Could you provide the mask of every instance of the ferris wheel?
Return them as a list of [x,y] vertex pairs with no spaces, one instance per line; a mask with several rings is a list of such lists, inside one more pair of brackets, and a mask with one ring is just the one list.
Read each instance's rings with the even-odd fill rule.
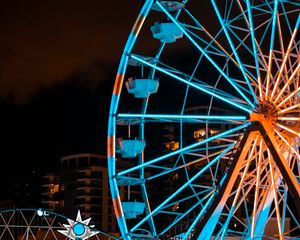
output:
[[70,219],[65,216],[49,210],[41,209],[18,208],[14,209],[0,210],[0,240],[49,240],[47,239],[56,240],[67,240],[74,239],[72,240],[101,239],[115,240],[117,238],[111,235],[98,230],[94,228],[94,225],[89,225],[91,218],[86,219],[82,219],[80,211],[78,211],[77,216],[75,220]]
[[296,0],[258,0],[162,1],[146,0],[127,40],[116,77],[111,102],[108,131],[108,159],[110,188],[119,228],[124,239],[261,239],[265,237],[272,239],[295,239],[300,229],[300,154],[299,150],[300,126],[300,41],[299,33],[300,17],[300,2]]

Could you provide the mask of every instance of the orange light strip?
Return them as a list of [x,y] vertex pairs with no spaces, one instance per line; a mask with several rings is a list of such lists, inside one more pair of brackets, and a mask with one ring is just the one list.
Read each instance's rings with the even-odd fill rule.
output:
[[287,95],[289,96],[275,107],[278,108],[284,104],[286,102],[300,91],[300,87],[297,88],[297,89],[293,91],[290,95]]
[[299,63],[296,68],[294,72],[292,74],[289,79],[281,90],[280,93],[279,93],[274,101],[275,104],[279,99],[285,90],[288,86],[293,80],[293,79],[298,72],[300,68],[300,63]]
[[[295,28],[290,41],[284,58],[283,62],[282,62],[280,70],[275,83],[273,90],[271,94],[270,101],[274,97],[275,91],[279,82],[280,77],[281,78],[284,68],[285,66],[286,68],[286,63],[290,54],[296,35],[298,29],[296,28]],[[282,36],[280,33],[280,37],[282,40]],[[278,20],[279,22],[279,19]],[[281,31],[280,32],[281,34]]]
[[283,240],[282,229],[280,217],[280,213],[278,203],[278,197],[276,192],[276,188],[277,189],[275,185],[274,174],[273,169],[274,167],[272,163],[272,159],[270,154],[270,150],[268,148],[267,150],[269,161],[270,169],[272,186],[274,197],[275,206],[277,222],[278,226],[279,236],[281,240]]
[[282,110],[277,113],[280,114],[287,112],[296,108],[299,108],[300,107],[300,103],[295,105],[294,105],[288,108]]
[[299,137],[300,137],[300,133],[289,128],[278,123],[276,123],[276,125],[283,129],[284,129],[289,132],[298,136]]
[[240,195],[241,189],[242,189],[244,180],[245,180],[246,174],[248,170],[251,163],[253,154],[256,147],[256,143],[257,143],[258,136],[256,136],[255,140],[252,147],[250,151],[249,158],[248,156],[247,162],[245,167],[238,187],[235,194],[234,200],[231,206],[230,211],[227,217],[225,224],[226,227],[224,229],[222,234],[221,239],[223,239],[227,229],[230,219],[235,211],[235,209],[238,199]]
[[259,75],[258,79],[259,91],[260,96],[260,100],[262,100],[262,87],[261,78]]
[[237,201],[237,199],[240,193],[240,191],[242,187],[242,185],[249,167],[252,160],[252,159],[254,152],[254,151],[256,147],[258,136],[256,136],[255,140],[251,149],[250,152],[245,168],[241,179],[236,193],[235,198],[232,205],[235,206]]
[[267,76],[266,83],[266,91],[265,100],[268,100],[268,95],[270,84],[270,79],[272,64],[272,56],[273,50],[270,50],[268,64]]
[[285,121],[300,121],[300,117],[278,117],[278,120]]
[[294,152],[296,156],[300,159],[300,154],[294,149],[295,148],[291,146],[289,142],[288,144],[288,142],[281,134],[278,130],[274,129],[276,133],[284,142],[289,148],[290,149]]
[[262,156],[262,139],[260,139],[259,148],[259,158],[257,166],[256,184],[255,188],[255,192],[254,203],[252,216],[251,233],[251,238],[254,238],[254,234],[256,219],[256,215],[258,200],[259,189],[260,183],[260,172]]

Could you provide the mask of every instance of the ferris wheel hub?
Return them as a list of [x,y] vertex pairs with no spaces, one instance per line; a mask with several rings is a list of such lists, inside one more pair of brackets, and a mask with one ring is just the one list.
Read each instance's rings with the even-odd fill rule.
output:
[[275,105],[271,102],[267,101],[260,101],[257,107],[256,112],[251,113],[250,116],[250,121],[263,122],[270,122],[270,123],[277,119],[278,115],[278,112]]
[[276,106],[271,102],[267,101],[263,101],[258,104],[258,113],[262,114],[266,117],[275,117],[279,114],[277,114]]

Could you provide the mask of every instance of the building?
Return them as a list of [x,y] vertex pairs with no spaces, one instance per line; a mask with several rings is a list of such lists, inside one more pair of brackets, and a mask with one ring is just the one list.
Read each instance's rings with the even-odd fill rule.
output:
[[61,169],[55,173],[50,173],[44,176],[43,177],[42,204],[43,202],[45,208],[62,213],[68,217],[75,219],[77,211],[79,208],[84,219],[91,217],[91,224],[94,224],[96,228],[102,231],[112,233],[117,232],[117,228],[115,216],[113,210],[111,196],[109,188],[107,162],[106,156],[102,156],[97,154],[85,153],[66,156],[61,159]]

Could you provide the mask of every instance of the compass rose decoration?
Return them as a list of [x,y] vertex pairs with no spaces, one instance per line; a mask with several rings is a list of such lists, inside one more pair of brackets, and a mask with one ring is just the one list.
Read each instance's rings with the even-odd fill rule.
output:
[[79,239],[82,240],[88,239],[93,236],[99,233],[99,231],[92,230],[92,228],[95,226],[93,225],[88,226],[89,222],[90,222],[91,218],[89,218],[83,221],[81,215],[80,210],[78,210],[76,221],[70,220],[72,219],[67,219],[67,220],[69,224],[63,224],[63,225],[65,229],[63,230],[58,230],[60,233],[70,238],[70,239],[77,240]]

